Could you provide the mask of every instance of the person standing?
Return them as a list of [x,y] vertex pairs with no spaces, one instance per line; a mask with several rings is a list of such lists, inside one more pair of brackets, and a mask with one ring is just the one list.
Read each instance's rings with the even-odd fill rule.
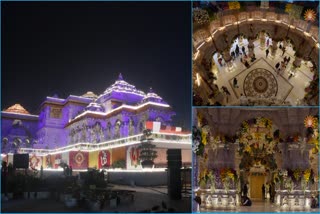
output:
[[267,58],[269,53],[269,49],[267,47],[266,52],[266,58]]
[[270,39],[268,37],[267,42],[267,47],[269,47],[269,41]]
[[233,51],[232,50],[231,55],[231,56],[234,61],[235,57],[235,52]]
[[283,50],[282,56],[283,56],[286,50],[286,48],[284,47],[282,47],[282,52]]
[[234,88],[238,88],[239,87],[237,83],[238,83],[238,81],[236,77],[233,79],[233,86]]
[[270,184],[269,190],[270,198],[270,202],[273,203],[274,203],[275,189],[275,185],[272,181]]
[[247,60],[245,60],[245,63],[244,63],[246,67],[247,68],[251,67],[250,66]]
[[262,198],[264,201],[265,197],[265,185],[263,183],[262,188]]
[[245,48],[246,47],[242,46],[242,51],[245,56],[246,56]]
[[219,65],[222,67],[223,66],[222,62],[222,58],[220,57],[219,56],[218,61]]
[[231,95],[227,88],[224,86],[222,86],[222,89],[226,96],[226,103],[230,102],[229,101],[229,96]]
[[248,191],[248,189],[247,184],[244,184],[243,191],[245,197],[247,197]]
[[280,62],[278,62],[275,66],[275,67],[277,70],[278,71],[280,64]]
[[240,52],[239,47],[237,43],[235,50],[236,57],[240,56],[239,55],[239,50]]

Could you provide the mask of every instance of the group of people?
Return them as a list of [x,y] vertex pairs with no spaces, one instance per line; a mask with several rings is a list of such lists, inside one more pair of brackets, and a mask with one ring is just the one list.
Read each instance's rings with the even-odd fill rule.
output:
[[[241,190],[241,197],[242,201],[241,202],[243,206],[251,206],[252,204],[252,202],[248,196],[248,188],[247,184],[244,184]],[[276,191],[275,190],[275,183],[273,182],[267,184],[269,188],[268,189],[270,197],[270,202],[274,203],[275,195]],[[266,187],[263,183],[262,188],[262,199],[265,200],[266,198]]]
[[231,55],[233,59],[234,59],[243,54],[244,56],[248,56],[246,54],[245,48],[243,45],[241,49],[242,52],[240,52],[240,49],[237,43],[236,46],[234,50],[234,51],[231,52]]
[[[281,74],[283,74],[283,73],[291,59],[290,56],[288,57],[285,56],[283,60],[283,61],[277,63],[275,66],[277,74],[277,76]],[[289,75],[289,79],[291,78]]]
[[[240,53],[240,48],[237,43],[236,46],[236,48],[231,52],[231,56],[233,60],[234,60],[241,55],[243,55],[240,58],[241,63],[243,63],[246,67],[247,68],[251,67],[250,66],[247,60],[248,60],[248,57],[246,51],[245,46],[242,46],[241,51]],[[254,53],[252,59],[251,57],[251,61],[252,63],[255,59],[256,60],[255,54]]]
[[[240,60],[245,66],[247,68],[251,67],[250,66],[250,65],[247,60],[247,59],[246,55],[243,59],[241,56]],[[251,62],[253,62],[256,58],[253,58],[251,59]],[[252,60],[253,59],[255,59],[253,61]]]

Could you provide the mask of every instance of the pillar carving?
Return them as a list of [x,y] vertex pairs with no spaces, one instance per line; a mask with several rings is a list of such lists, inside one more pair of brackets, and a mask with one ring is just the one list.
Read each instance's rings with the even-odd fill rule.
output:
[[248,50],[248,54],[250,58],[252,58],[254,54],[254,46],[253,39],[249,39]]
[[278,46],[277,47],[278,41],[274,40],[272,41],[271,52],[271,57],[274,58],[275,58],[277,52]]
[[293,65],[296,67],[300,67],[301,65],[301,59],[302,61],[301,57],[297,57],[296,55],[294,62],[293,60]]
[[226,49],[225,49],[223,53],[223,57],[227,65],[229,70],[231,70],[233,67],[232,62],[232,58],[230,54],[230,49],[228,48]]

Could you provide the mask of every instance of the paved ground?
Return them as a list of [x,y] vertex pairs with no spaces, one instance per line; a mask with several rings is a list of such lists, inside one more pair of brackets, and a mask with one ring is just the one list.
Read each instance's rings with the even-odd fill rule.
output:
[[[254,201],[252,202],[252,206],[238,206],[234,209],[224,210],[201,209],[201,212],[212,212],[216,213],[223,212],[245,213],[256,212],[266,212],[270,213],[270,212],[274,213],[273,212],[279,213],[277,212],[298,212],[305,213],[314,212],[319,213],[319,209],[303,209],[297,210],[299,209],[293,210],[288,207],[287,209],[281,209],[277,206],[275,204],[268,202],[270,201],[265,201],[257,200],[259,201]],[[194,212],[196,212],[197,208],[195,207]],[[195,202],[194,205],[195,206],[197,206]]]
[[[135,195],[135,199],[133,202],[130,200],[122,200],[118,206],[114,208],[110,208],[109,204],[104,207],[100,212],[135,212],[150,211],[154,206],[159,206],[158,211],[165,210],[161,208],[162,202],[165,202],[168,208],[173,208],[175,212],[191,212],[191,201],[190,197],[185,197],[180,200],[170,200],[166,193],[167,190],[166,187],[153,187],[153,188],[121,186],[116,185],[112,188],[117,189],[121,189],[132,190],[136,191]],[[40,200],[32,199],[26,200],[20,199],[22,200],[12,200],[1,203],[1,211],[4,212],[88,212],[92,211],[87,207],[83,207],[67,208],[63,202],[57,201],[53,199],[44,199]]]

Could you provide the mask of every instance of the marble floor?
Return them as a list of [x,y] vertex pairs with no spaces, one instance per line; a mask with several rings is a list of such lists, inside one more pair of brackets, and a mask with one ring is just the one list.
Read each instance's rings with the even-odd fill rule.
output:
[[[240,94],[245,94],[243,84],[245,77],[253,70],[259,68],[263,68],[271,72],[275,76],[277,83],[277,92],[274,97],[284,102],[288,103],[288,105],[300,105],[300,101],[305,95],[304,89],[309,85],[313,77],[312,67],[312,63],[302,61],[301,67],[296,70],[296,75],[288,79],[292,68],[292,64],[295,58],[294,55],[294,51],[289,43],[285,53],[282,57],[282,51],[278,48],[275,58],[270,55],[266,58],[265,48],[261,50],[259,40],[254,41],[254,52],[257,59],[253,63],[248,61],[251,67],[247,69],[244,64],[240,60],[240,56],[236,58],[232,62],[232,69],[228,68],[223,61],[223,66],[220,66],[218,62],[218,55],[217,53],[212,56],[215,63],[211,70],[217,78],[214,83],[218,85],[219,89],[223,86],[227,87],[232,96],[228,96],[228,99],[225,95],[220,101],[223,105],[236,105],[239,101]],[[278,75],[274,66],[279,62],[283,61],[283,57],[290,57],[290,61],[283,72]],[[239,44],[240,50],[243,45],[246,49],[246,53],[248,53],[248,42],[245,38],[240,45],[236,39],[231,48],[232,52],[235,48],[236,44]],[[238,80],[239,88],[234,88],[232,82],[235,76]],[[204,90],[201,96],[205,96],[205,91],[209,91],[209,88],[203,84]],[[213,105],[214,101],[209,99],[209,103]]]
[[279,207],[272,203],[271,203],[267,200],[268,201],[257,200],[253,200],[252,202],[252,206],[238,206],[234,209],[223,210],[223,209],[216,210],[208,209],[200,209],[200,212],[220,213],[231,212],[236,213],[240,212],[238,213],[259,212],[300,212],[304,213],[313,212],[319,213],[319,208],[317,209],[295,209],[295,210],[288,208],[284,209],[280,209]]

